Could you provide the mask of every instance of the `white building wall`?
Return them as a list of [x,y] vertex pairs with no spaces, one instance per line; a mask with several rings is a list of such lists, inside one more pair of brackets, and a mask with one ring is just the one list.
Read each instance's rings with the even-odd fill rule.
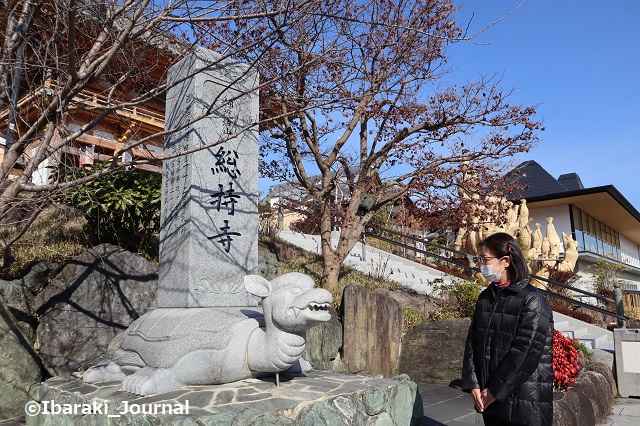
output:
[[[571,228],[570,211],[568,205],[562,205],[564,206],[559,206],[540,208],[533,208],[529,207],[529,215],[533,220],[531,223],[531,227],[532,231],[535,231],[535,224],[539,222],[543,238],[546,236],[547,223],[546,218],[553,217],[553,224],[558,235],[562,240],[562,232],[569,234],[571,234]],[[564,248],[562,244],[559,251],[564,254]]]
[[620,240],[620,248],[624,251],[633,256],[637,258],[639,257],[638,245],[621,234],[619,234]]
[[640,268],[640,256],[637,244],[625,237],[624,235],[620,234],[620,247],[622,252],[621,255],[623,262],[631,265],[637,267],[635,268]]
[[[46,158],[39,164],[37,168],[33,173],[31,178],[34,185],[42,186],[48,184],[51,173],[50,163],[50,159]],[[37,148],[33,148],[30,152],[32,156],[36,154]]]

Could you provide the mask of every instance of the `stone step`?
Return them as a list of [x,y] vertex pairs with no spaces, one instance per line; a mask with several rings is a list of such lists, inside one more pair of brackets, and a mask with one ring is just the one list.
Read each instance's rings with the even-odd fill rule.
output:
[[582,328],[572,329],[560,329],[556,327],[564,336],[570,338],[570,339],[574,339],[578,338],[582,336],[588,335],[589,331],[586,327]]
[[594,349],[608,342],[607,335],[597,335],[590,334],[584,335],[579,337],[578,340],[589,348]]
[[613,352],[613,332],[587,323],[554,311],[554,326],[566,336],[572,338],[577,338],[589,348],[594,349],[602,349],[609,352]]
[[612,353],[616,352],[615,351],[615,345],[613,341],[606,341],[598,346],[597,349],[598,349]]
[[[383,277],[398,282],[423,294],[431,294],[433,287],[431,283],[439,278],[445,282],[451,282],[452,277],[435,269],[403,258],[370,246],[365,246],[366,252],[363,260],[361,243],[356,243],[352,251],[347,255],[344,264],[362,272]],[[281,238],[297,246],[309,251],[320,254],[320,237],[285,231],[279,233]]]

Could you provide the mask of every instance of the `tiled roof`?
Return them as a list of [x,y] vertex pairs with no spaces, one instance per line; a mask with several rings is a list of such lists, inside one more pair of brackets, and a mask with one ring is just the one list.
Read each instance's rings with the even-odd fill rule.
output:
[[[564,186],[535,161],[532,160],[521,163],[509,173],[513,175],[512,182],[525,186],[525,189],[519,190],[514,194],[513,199],[520,198],[524,198],[528,199],[534,197],[564,192],[569,189]],[[576,176],[579,182],[579,177]]]
[[566,190],[571,191],[580,190],[585,188],[578,174],[576,173],[567,173],[569,174],[564,174],[559,177],[558,181]]

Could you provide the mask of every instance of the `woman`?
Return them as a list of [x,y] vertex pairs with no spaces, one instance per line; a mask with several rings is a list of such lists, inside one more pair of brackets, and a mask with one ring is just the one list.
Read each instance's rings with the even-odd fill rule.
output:
[[485,425],[551,425],[553,416],[553,380],[552,357],[553,322],[552,313],[544,297],[530,282],[528,266],[520,247],[513,237],[505,233],[497,233],[486,238],[479,245],[480,253],[478,257],[482,275],[491,283],[479,296],[466,342],[463,369],[463,391],[471,393],[477,410],[483,414]]

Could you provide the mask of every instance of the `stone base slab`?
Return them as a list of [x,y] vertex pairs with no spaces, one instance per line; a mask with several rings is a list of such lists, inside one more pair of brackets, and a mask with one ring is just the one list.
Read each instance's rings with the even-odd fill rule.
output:
[[314,371],[295,377],[281,375],[280,386],[276,386],[274,378],[264,379],[250,379],[222,385],[208,386],[189,386],[166,393],[142,397],[119,390],[120,382],[108,382],[97,384],[86,384],[81,379],[56,377],[36,386],[32,393],[34,401],[27,409],[33,416],[26,416],[27,425],[163,425],[168,424],[195,425],[328,425],[414,425],[422,416],[422,402],[416,384],[403,375],[391,379],[375,378],[318,371]]

